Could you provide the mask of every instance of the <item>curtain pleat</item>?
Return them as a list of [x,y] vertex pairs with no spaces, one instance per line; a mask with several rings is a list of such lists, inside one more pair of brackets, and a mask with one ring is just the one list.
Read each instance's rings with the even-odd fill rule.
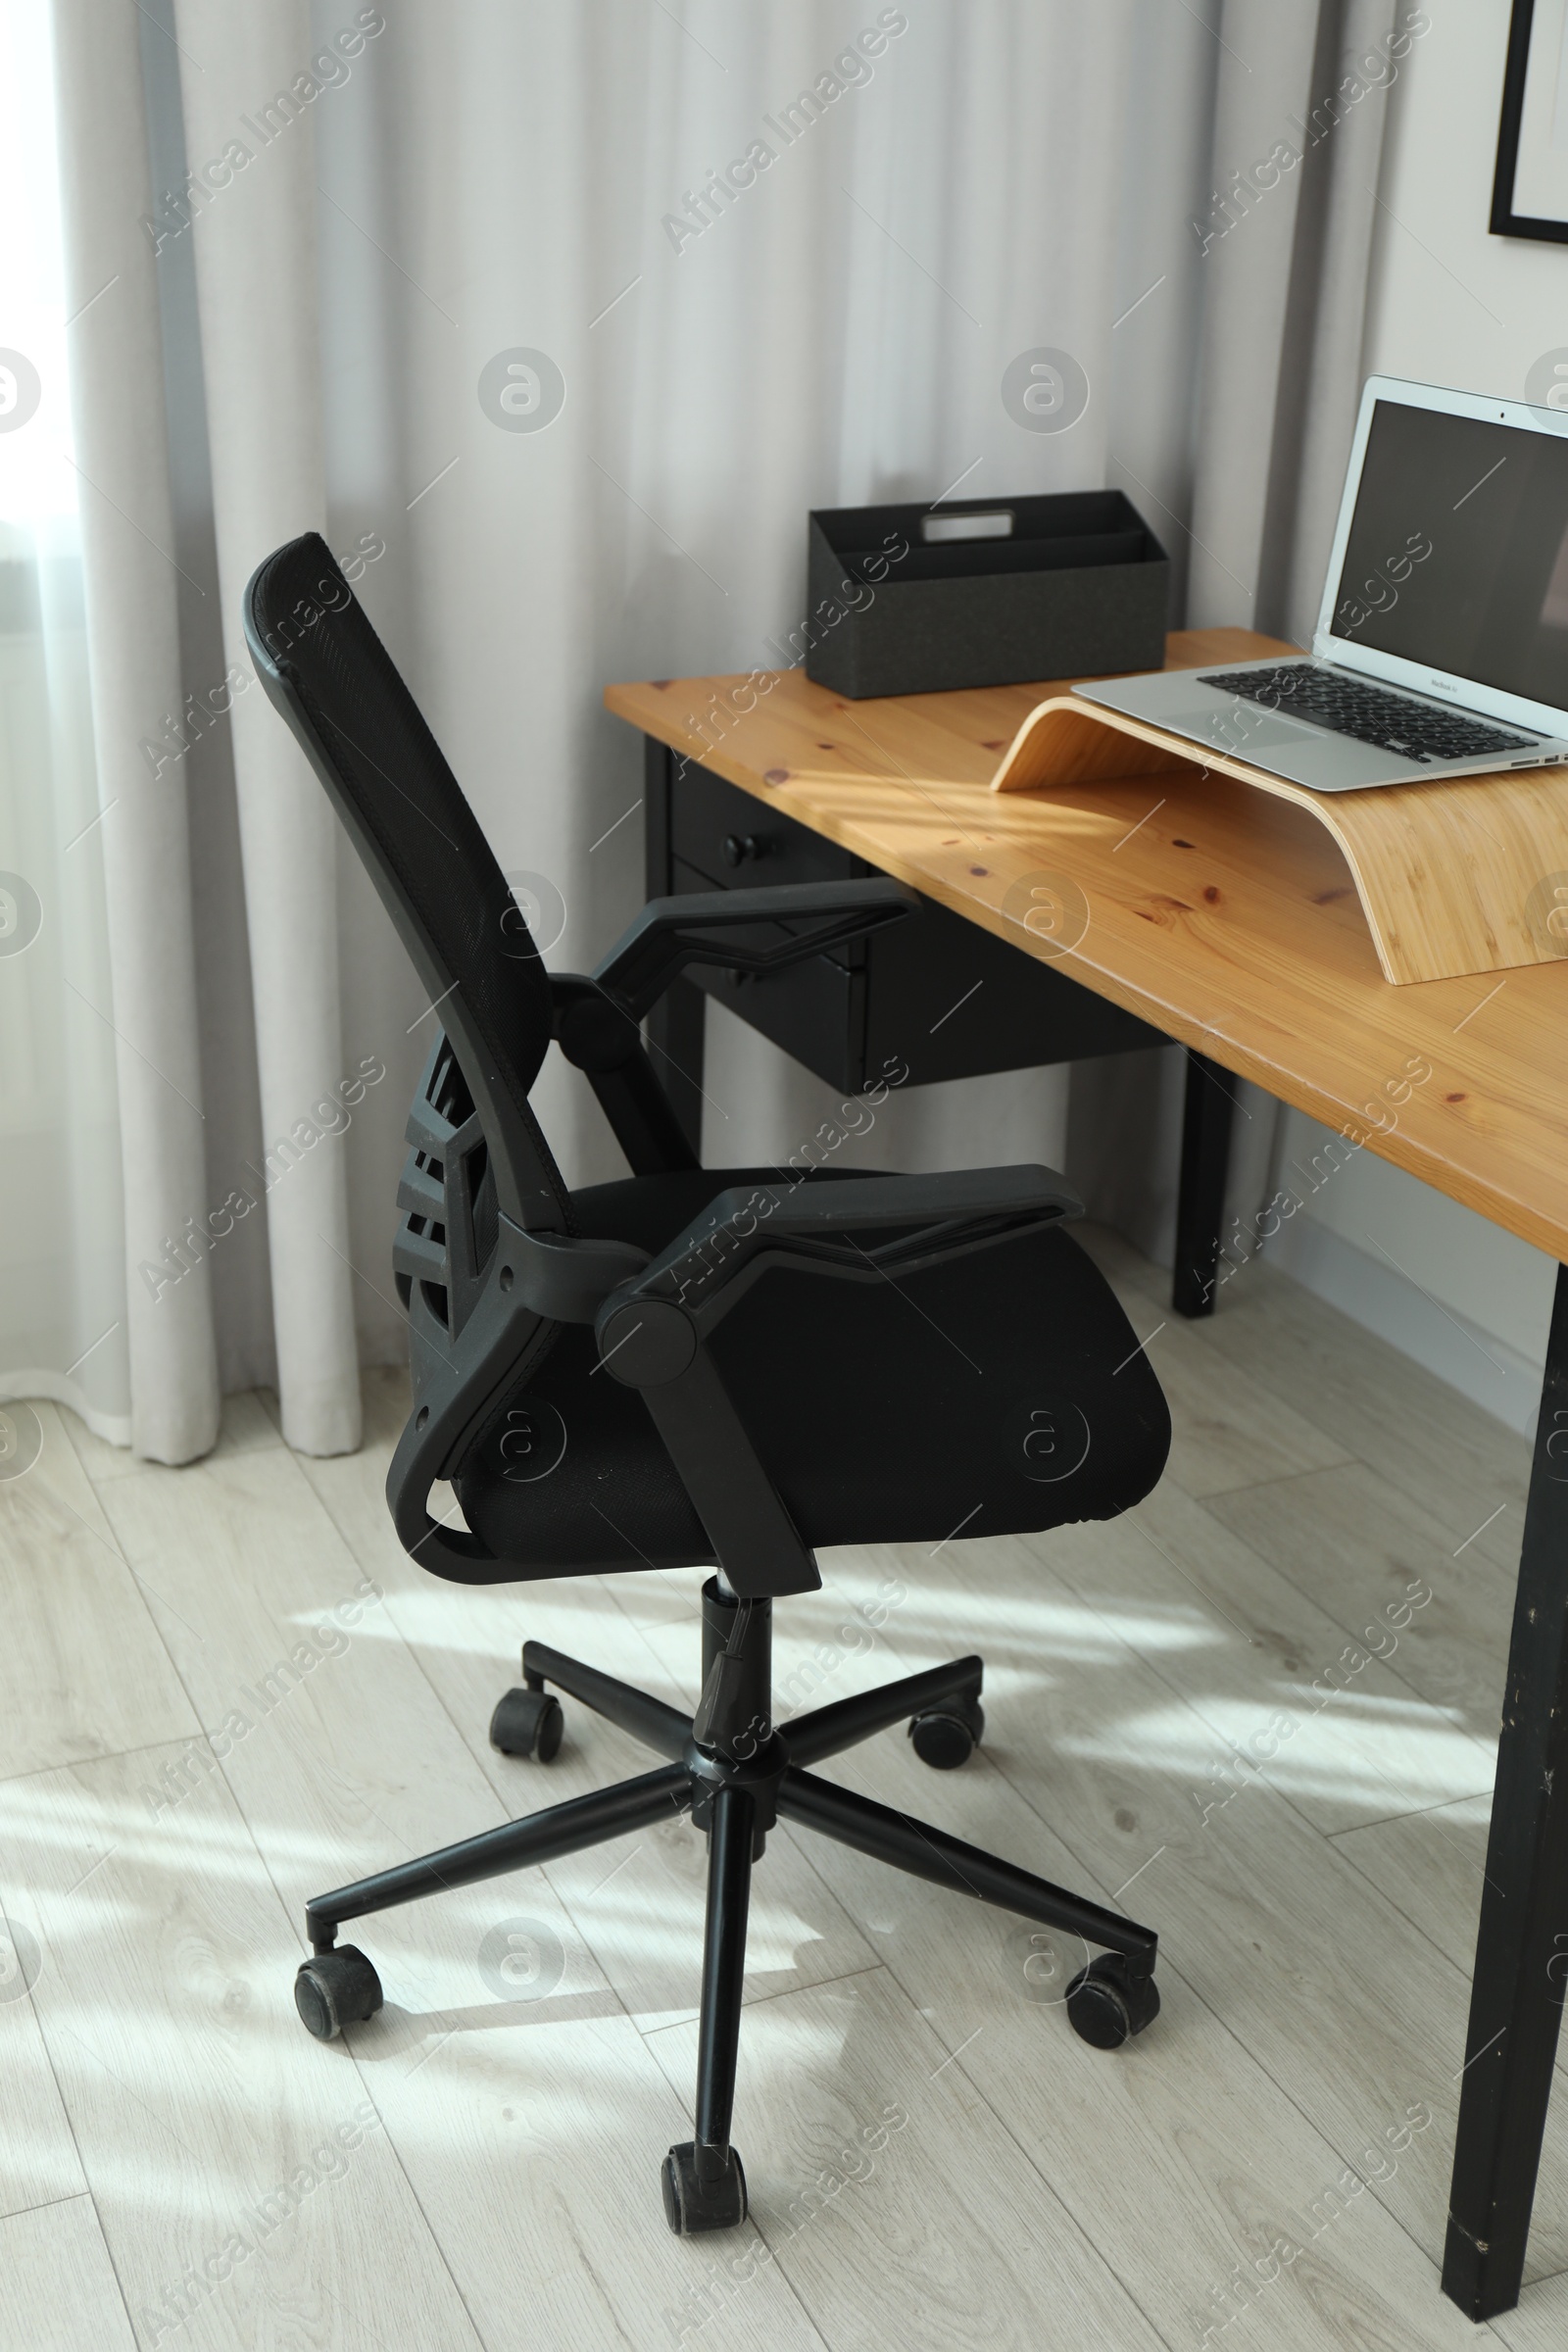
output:
[[[242,628],[242,592],[254,566],[280,542],[326,524],[317,249],[316,115],[296,83],[311,74],[311,12],[305,0],[177,0],[187,162],[210,191],[192,223],[224,649],[231,669],[251,673]],[[318,1107],[339,1102],[344,1073],[337,927],[337,826],[318,783],[261,692],[235,696],[230,721],[252,974],[264,1149],[255,1188],[265,1199],[283,1435],[296,1448],[317,1455],[354,1449],[361,1425],[345,1171]]]
[[176,1464],[206,1452],[218,1435],[219,1396],[207,1255],[188,1236],[207,1216],[202,1068],[199,1049],[184,767],[144,748],[183,707],[156,258],[140,223],[152,208],[137,14],[87,0],[56,0],[57,98],[74,421],[79,476],[78,499],[114,1021],[123,1190],[132,1444],[140,1453]]

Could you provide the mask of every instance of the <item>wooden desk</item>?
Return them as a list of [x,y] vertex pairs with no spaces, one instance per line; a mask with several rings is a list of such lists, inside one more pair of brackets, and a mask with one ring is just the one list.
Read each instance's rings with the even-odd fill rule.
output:
[[[1455,2158],[1444,2288],[1477,2320],[1513,2306],[1518,2294],[1568,1968],[1568,972],[1554,964],[1393,988],[1383,978],[1345,859],[1321,824],[1284,801],[1226,778],[1135,777],[996,795],[989,786],[1027,712],[1060,682],[852,704],[791,671],[611,686],[605,702],[650,739],[713,772],[1150,1022],[1221,1070],[1243,1075],[1554,1256],[1559,1271],[1519,1575]],[[1243,660],[1277,648],[1250,632],[1214,629],[1170,640],[1171,666]],[[1035,891],[1050,911],[1045,932],[1025,927]]]
[[[610,687],[607,706],[643,731],[1029,953],[1054,954],[1003,906],[1010,891],[1040,872],[1068,875],[1088,900],[1089,926],[1060,968],[1124,1008],[1380,1153],[1559,1259],[1568,1259],[1568,965],[1539,965],[1493,976],[1390,987],[1383,979],[1345,860],[1323,826],[1286,802],[1225,778],[1143,777],[994,795],[988,786],[1012,736],[1053,683],[850,704],[789,671],[725,724],[713,710],[747,680],[721,677]],[[1175,636],[1172,666],[1251,659],[1277,643],[1237,629]],[[1395,1105],[1384,1091],[1416,1055],[1431,1060],[1434,1075]]]

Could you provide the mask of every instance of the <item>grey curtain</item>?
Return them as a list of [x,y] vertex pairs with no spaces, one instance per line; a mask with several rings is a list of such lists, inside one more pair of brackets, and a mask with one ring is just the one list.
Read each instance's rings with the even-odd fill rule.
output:
[[[404,1109],[434,1020],[384,916],[250,675],[236,628],[240,584],[277,539],[322,526],[417,693],[508,872],[560,913],[552,962],[590,963],[637,907],[639,747],[599,706],[606,680],[766,665],[803,612],[806,510],[878,500],[1123,486],[1171,543],[1190,616],[1299,631],[1311,599],[1354,402],[1373,193],[1397,40],[1393,0],[1227,0],[1218,16],[1154,0],[1048,11],[1031,0],[664,9],[627,0],[577,10],[475,0],[459,36],[427,0],[326,9],[304,0],[152,0],[131,10],[54,0],[88,618],[104,867],[119,1079],[130,1398],[137,1446],[182,1460],[211,1443],[220,1390],[275,1381],[290,1443],[324,1453],[356,1443],[357,1366],[404,1348],[387,1267]],[[865,1149],[871,1165],[1065,1157],[1098,1211],[1168,1255],[1180,1056],[1023,1074],[896,1100]],[[710,1075],[711,1158],[787,1158],[830,1112],[806,1075],[716,1022]],[[552,1059],[538,1104],[574,1183],[619,1172],[612,1145],[577,1075]],[[1000,396],[1007,367],[1043,346],[1071,352],[1089,394],[1064,430],[1029,430]],[[512,430],[482,387],[519,349],[546,351],[564,392],[538,429]],[[807,90],[816,113],[727,210],[691,193]],[[1242,1121],[1236,1183],[1253,1190],[1270,1112],[1262,1098]]]

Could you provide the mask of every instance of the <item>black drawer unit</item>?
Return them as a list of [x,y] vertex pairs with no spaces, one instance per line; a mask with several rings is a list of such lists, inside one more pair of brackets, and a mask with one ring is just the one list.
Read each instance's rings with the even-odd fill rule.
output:
[[[927,899],[918,914],[783,973],[760,978],[703,967],[672,989],[650,1023],[650,1043],[693,1141],[700,1134],[702,1040],[700,992],[709,994],[845,1095],[858,1092],[891,1066],[907,1065],[910,1083],[923,1084],[1134,1050],[1165,1042],[1160,1033],[1077,983],[1062,972]],[[704,768],[648,738],[645,800],[648,896],[861,877],[877,871],[869,863]]]

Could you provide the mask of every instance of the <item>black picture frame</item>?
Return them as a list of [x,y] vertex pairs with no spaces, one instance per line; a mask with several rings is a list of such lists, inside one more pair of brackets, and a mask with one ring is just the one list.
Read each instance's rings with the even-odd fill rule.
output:
[[1526,239],[1568,243],[1568,220],[1519,215],[1512,205],[1536,0],[1513,0],[1503,84],[1490,227],[1493,234]]

